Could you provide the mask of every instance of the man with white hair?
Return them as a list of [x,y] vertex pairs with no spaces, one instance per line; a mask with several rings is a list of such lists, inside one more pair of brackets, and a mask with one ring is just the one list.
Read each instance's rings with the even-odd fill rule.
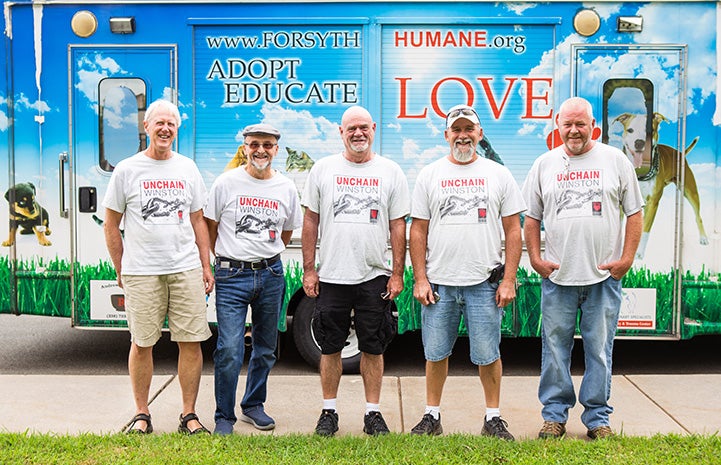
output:
[[[125,307],[131,339],[128,367],[136,406],[136,414],[126,432],[147,434],[153,431],[148,403],[153,371],[153,347],[160,338],[164,322],[167,318],[171,339],[179,344],[178,374],[183,406],[178,430],[185,434],[208,433],[195,412],[203,360],[200,342],[212,336],[206,317],[206,295],[213,290],[214,280],[210,265],[208,229],[202,215],[207,193],[196,163],[172,149],[181,121],[178,109],[172,102],[160,99],[146,109],[144,127],[150,141],[148,148],[119,162],[113,171],[103,203],[106,209],[104,228],[107,247],[117,275],[118,283],[125,293]],[[124,234],[120,229],[121,218],[124,222]]]

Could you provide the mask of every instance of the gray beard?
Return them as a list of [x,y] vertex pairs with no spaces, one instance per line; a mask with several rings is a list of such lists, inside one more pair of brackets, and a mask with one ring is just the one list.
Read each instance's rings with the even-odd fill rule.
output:
[[474,153],[473,149],[469,149],[468,152],[464,152],[464,151],[454,146],[452,153],[453,158],[460,163],[464,163],[470,161],[472,158]]
[[259,171],[262,171],[266,169],[270,165],[270,161],[268,161],[262,164],[258,163],[255,159],[251,159],[250,164]]
[[369,146],[370,145],[366,142],[365,141],[362,145],[358,144],[355,145],[351,144],[350,146],[352,150],[358,153],[362,153],[368,150]]

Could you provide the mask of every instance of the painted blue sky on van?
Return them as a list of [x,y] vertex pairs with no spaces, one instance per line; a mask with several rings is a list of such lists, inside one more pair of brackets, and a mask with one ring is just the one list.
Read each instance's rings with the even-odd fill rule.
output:
[[[452,40],[439,47],[425,46],[393,49],[384,42],[380,62],[400,69],[391,75],[384,66],[368,64],[374,57],[360,56],[365,38],[358,27],[296,27],[294,31],[304,35],[295,43],[285,35],[287,28],[245,27],[241,36],[234,27],[197,27],[195,34],[196,65],[204,60],[198,55],[229,48],[219,45],[203,47],[200,43],[240,37],[256,41],[248,56],[239,44],[233,57],[248,65],[247,80],[237,79],[238,83],[247,85],[268,78],[263,84],[281,85],[285,81],[312,82],[334,81],[357,84],[354,90],[357,102],[374,109],[383,143],[375,148],[394,157],[417,160],[414,170],[447,150],[442,137],[442,111],[458,101],[475,97],[473,103],[481,114],[485,131],[498,152],[511,159],[534,157],[536,152],[518,153],[519,139],[536,139],[535,150],[543,150],[545,137],[552,129],[552,119],[524,118],[530,114],[542,116],[570,92],[571,43],[691,43],[688,73],[687,115],[689,128],[708,126],[716,107],[716,10],[707,3],[684,3],[684,15],[673,15],[675,4],[599,3],[587,4],[601,16],[600,31],[587,39],[573,32],[569,14],[571,4],[563,2],[548,4],[474,4],[474,14],[480,18],[519,18],[519,24],[441,26],[443,30],[467,31],[479,28],[488,34],[481,45],[488,48],[455,46]],[[216,101],[197,97],[205,85],[222,81],[222,72],[203,64],[194,74],[196,96],[181,82],[179,99],[189,119],[194,111],[197,142],[193,150],[221,159],[232,155],[241,127],[260,118],[280,127],[289,146],[311,150],[318,159],[342,148],[335,129],[343,108],[355,100],[336,95],[336,105],[328,105],[329,95],[310,95],[308,89],[288,91],[296,97],[273,103],[274,97],[245,104],[238,101],[219,105],[226,110],[235,105],[230,121],[218,108],[219,99],[225,97],[219,89]],[[34,80],[15,82],[15,118],[42,113],[48,118],[65,111],[66,102],[52,97],[57,94],[48,75],[61,68],[66,56],[43,55],[40,99]],[[605,59],[593,65],[617,75],[647,74],[672,87],[659,86],[656,91],[656,111],[666,115],[676,115],[677,93],[673,82],[653,57],[625,56],[617,60]],[[88,105],[93,105],[97,83],[102,77],[124,73],[122,64],[98,55],[97,61],[79,69],[79,90],[88,96]],[[503,79],[553,79],[552,89],[535,88],[541,98],[548,91],[548,103],[542,99],[534,100],[538,112],[510,109],[522,103],[529,89],[517,81],[510,85]],[[615,33],[617,15],[636,15],[644,17],[644,31],[635,35]],[[430,108],[432,90],[417,83],[425,78],[431,85],[450,75],[459,79],[441,87],[438,112],[431,108],[426,117],[414,120],[421,110]],[[549,37],[531,37],[537,24],[523,23],[530,18],[564,18],[559,25],[549,24]],[[695,163],[713,162],[715,157],[706,140],[713,137],[702,137],[692,157]],[[511,46],[491,48],[496,37],[524,38],[523,53],[514,52]],[[381,73],[382,90],[363,85],[362,70],[375,69]],[[586,79],[585,87],[577,90],[583,95],[597,94],[598,80]],[[412,79],[404,82],[410,104],[401,110],[399,88],[402,77]],[[36,135],[38,128],[28,125],[15,137],[20,140]],[[508,98],[502,115],[493,115],[493,105],[500,105],[504,96]],[[527,164],[526,159],[513,173],[522,182]],[[7,131],[7,110],[0,111],[0,130]],[[426,25],[402,26],[411,33],[430,29]],[[492,78],[485,96],[478,80],[488,77]],[[45,41],[52,31],[49,19],[44,20]],[[262,69],[280,64],[284,69],[262,73]],[[427,15],[425,20],[443,22],[442,16]],[[219,147],[206,148],[205,140],[216,140]],[[475,96],[460,88],[470,82]],[[403,109],[415,118],[398,118]],[[345,34],[344,43],[330,33]],[[383,31],[402,28],[389,23]],[[179,61],[187,66],[188,58],[181,55]],[[25,66],[35,67],[32,60],[26,60]],[[259,49],[266,57],[256,57]],[[270,92],[284,92],[279,90],[272,86]],[[422,59],[412,59],[413,52]],[[300,62],[293,69],[292,60]]]
[[[418,170],[449,151],[443,137],[444,111],[458,103],[470,103],[478,110],[487,139],[520,184],[533,160],[548,148],[555,106],[572,93],[586,97],[593,102],[598,122],[607,125],[608,142],[622,147],[625,127],[614,119],[627,104],[626,112],[644,112],[644,105],[617,96],[604,123],[604,84],[610,79],[647,79],[652,83],[650,111],[665,117],[658,127],[657,142],[678,147],[682,112],[678,100],[685,101],[687,144],[699,137],[687,158],[695,174],[708,231],[714,230],[715,206],[719,199],[718,137],[717,49],[717,2],[574,3],[570,2],[346,3],[292,3],[264,4],[96,4],[39,6],[17,5],[11,9],[12,70],[15,180],[34,180],[51,209],[57,210],[57,153],[67,151],[74,155],[76,184],[97,186],[102,195],[110,172],[99,164],[98,136],[103,131],[109,165],[137,150],[137,115],[132,112],[131,93],[101,94],[103,80],[140,78],[150,99],[177,97],[184,120],[179,134],[179,151],[196,159],[208,185],[219,175],[240,144],[242,127],[262,120],[281,130],[280,151],[274,165],[302,186],[304,173],[285,170],[288,158],[305,153],[312,161],[343,150],[338,128],[343,111],[352,104],[368,106],[378,123],[375,150],[401,164],[412,187]],[[87,39],[75,36],[67,24],[79,9],[92,10],[98,19],[98,31]],[[587,38],[574,32],[573,15],[585,7],[597,12],[601,27]],[[7,148],[9,141],[8,83],[0,87],[0,144]],[[111,34],[106,26],[109,16],[134,16],[138,27],[132,35]],[[673,227],[674,196],[664,195],[654,231]],[[643,32],[617,33],[617,20],[620,15],[643,17]],[[8,149],[0,150],[0,166],[9,166]],[[684,210],[684,223],[695,224],[690,207]],[[122,144],[122,133],[132,133],[132,143]],[[36,37],[42,41],[43,53],[33,46]],[[5,177],[0,183],[4,193],[9,182]],[[102,106],[104,126],[97,123]],[[92,225],[88,216],[77,220]],[[43,29],[33,31],[33,21]],[[0,224],[8,218],[2,210]]]

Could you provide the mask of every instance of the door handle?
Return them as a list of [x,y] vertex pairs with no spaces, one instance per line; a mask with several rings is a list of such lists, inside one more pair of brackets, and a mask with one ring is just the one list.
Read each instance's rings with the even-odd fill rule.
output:
[[85,213],[89,212],[93,213],[97,211],[97,188],[91,186],[78,187],[78,211]]
[[65,204],[65,163],[68,159],[68,152],[61,152],[59,155],[59,210],[61,218],[68,218],[69,214],[68,210]]

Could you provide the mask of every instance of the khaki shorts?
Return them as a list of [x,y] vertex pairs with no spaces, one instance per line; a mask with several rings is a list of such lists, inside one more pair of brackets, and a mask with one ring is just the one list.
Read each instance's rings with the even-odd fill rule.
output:
[[199,342],[207,340],[211,335],[206,314],[206,299],[201,267],[192,270],[166,275],[121,275],[125,297],[125,307],[132,341],[141,347],[152,347],[160,338],[163,325],[167,316],[172,341],[181,342]]

